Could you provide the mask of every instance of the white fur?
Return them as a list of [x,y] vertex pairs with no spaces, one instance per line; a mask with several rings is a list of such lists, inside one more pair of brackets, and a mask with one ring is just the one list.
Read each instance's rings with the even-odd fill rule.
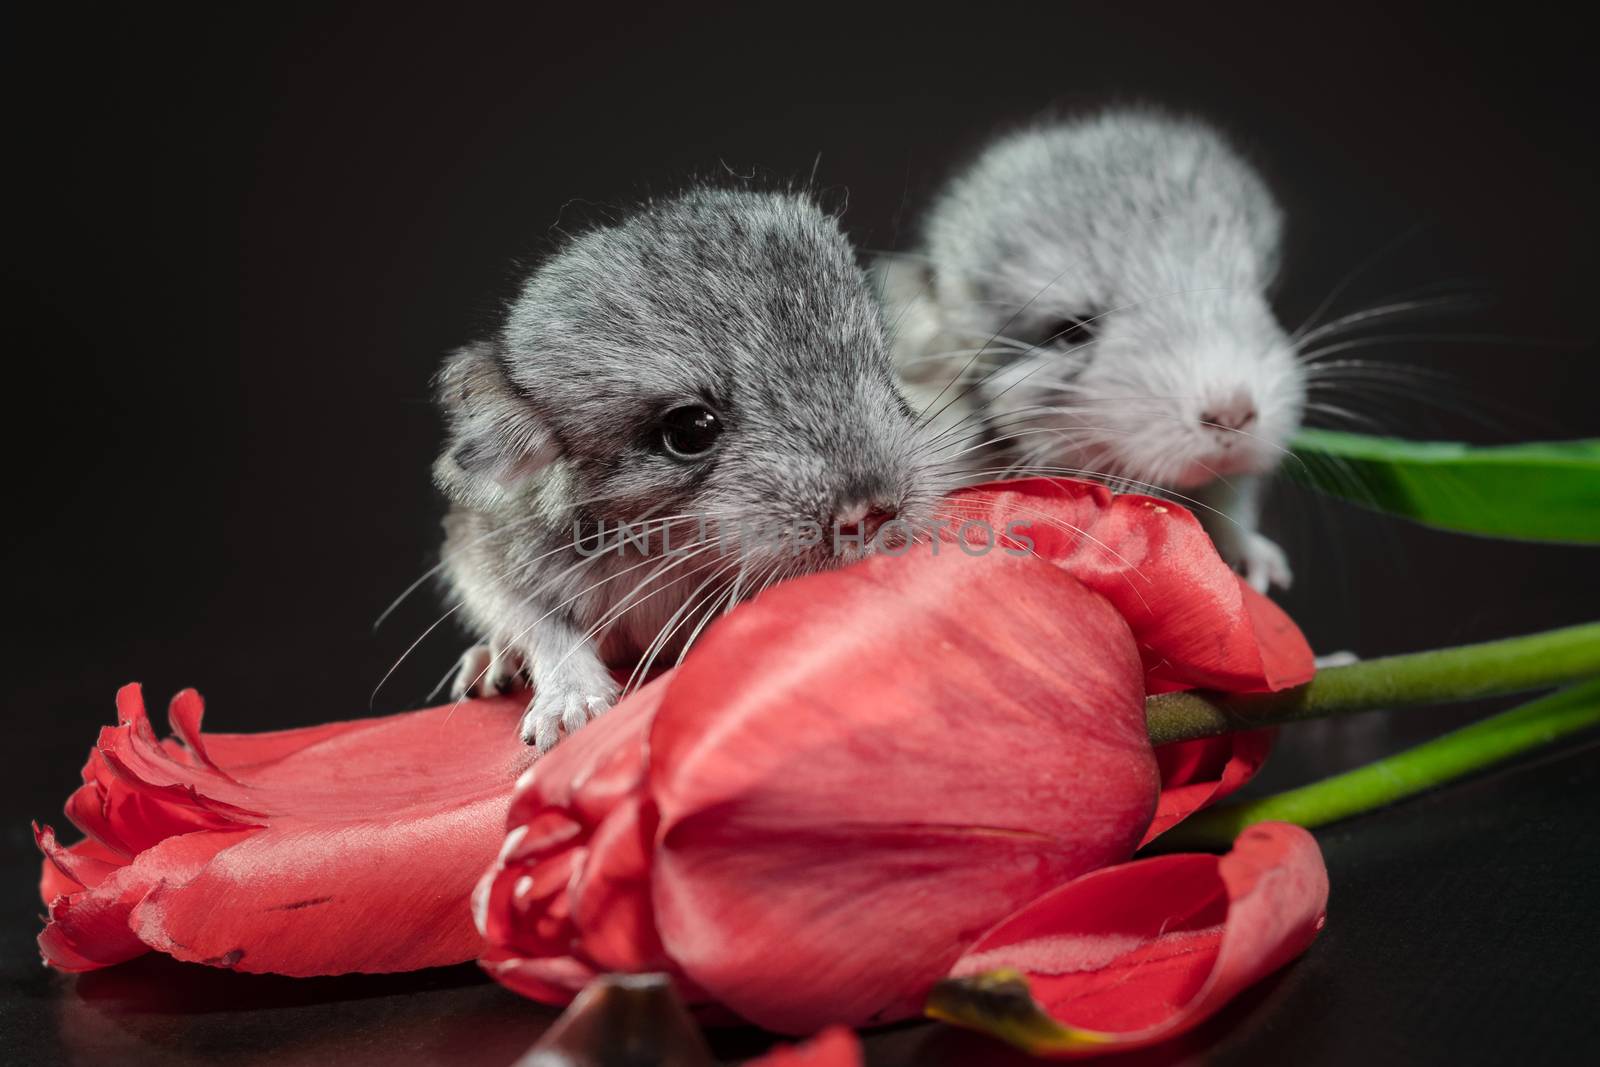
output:
[[[1003,473],[1089,471],[1131,488],[1161,487],[1194,506],[1222,552],[1259,589],[1291,581],[1284,553],[1256,531],[1261,479],[1275,468],[1304,413],[1305,380],[1292,343],[1272,313],[1266,295],[1280,256],[1282,214],[1262,179],[1216,130],[1200,122],[1142,109],[1116,108],[1071,121],[1040,123],[997,140],[947,186],[931,206],[917,251],[879,261],[875,274],[902,380],[919,395],[958,398],[940,418],[947,447],[976,479]],[[1061,327],[1084,324],[1063,338]]]

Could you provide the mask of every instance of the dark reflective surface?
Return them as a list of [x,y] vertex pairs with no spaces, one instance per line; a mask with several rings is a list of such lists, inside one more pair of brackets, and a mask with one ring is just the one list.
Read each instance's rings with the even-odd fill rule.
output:
[[[213,729],[257,730],[418,706],[461,647],[442,626],[373,698],[373,686],[441,609],[425,589],[374,634],[371,620],[435,559],[439,507],[426,473],[439,437],[426,383],[442,352],[488,328],[524,262],[603,207],[720,167],[816,180],[848,209],[843,222],[863,248],[899,247],[934,180],[998,124],[1086,96],[1147,95],[1216,116],[1238,132],[1277,180],[1294,221],[1279,310],[1297,324],[1358,264],[1394,244],[1341,298],[1344,311],[1425,286],[1482,283],[1496,303],[1467,319],[1397,329],[1434,339],[1351,354],[1416,363],[1454,376],[1454,394],[1410,382],[1338,401],[1387,431],[1485,440],[1600,435],[1594,251],[1600,244],[1590,38],[1557,20],[1355,3],[1332,5],[986,6],[957,13],[716,4],[633,13],[589,5],[527,5],[511,15],[381,4],[247,14],[42,7],[11,13],[4,33],[9,168],[7,364],[6,686],[3,706],[0,1063],[511,1063],[551,1019],[465,967],[412,976],[295,981],[237,975],[149,960],[77,980],[41,970],[30,942],[39,922],[29,818],[54,820],[119,683],[141,679],[154,706],[186,684],[206,693]],[[1597,882],[1593,822],[1600,757],[1593,748],[1530,765],[1322,834],[1334,886],[1330,923],[1312,953],[1175,1048],[1122,1060],[1319,1064],[1586,1060],[1593,1051]],[[1596,617],[1600,552],[1484,541],[1417,530],[1284,490],[1270,518],[1299,575],[1288,605],[1319,647],[1375,654],[1500,636]],[[1466,713],[1444,709],[1289,729],[1261,784],[1293,784],[1439,732]],[[870,1037],[874,1064],[1020,1063],[987,1041],[915,1024]],[[760,1050],[762,1034],[717,1035],[728,1059]],[[1525,339],[1499,345],[1438,338],[1459,335]]]

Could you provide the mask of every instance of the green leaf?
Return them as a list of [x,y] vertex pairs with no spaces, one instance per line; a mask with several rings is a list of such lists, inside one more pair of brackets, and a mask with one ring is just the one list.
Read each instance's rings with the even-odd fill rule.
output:
[[1284,470],[1294,480],[1361,505],[1443,529],[1500,538],[1600,545],[1600,439],[1485,447],[1447,442],[1419,442],[1323,430],[1303,430],[1293,443],[1297,460],[1285,464]]

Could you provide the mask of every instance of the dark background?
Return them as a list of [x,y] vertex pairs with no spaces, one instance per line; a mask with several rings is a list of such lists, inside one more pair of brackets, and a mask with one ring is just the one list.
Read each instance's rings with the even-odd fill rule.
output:
[[[76,982],[37,969],[30,817],[61,822],[58,810],[119,683],[138,678],[156,703],[186,684],[203,690],[216,729],[278,727],[418,706],[462,647],[442,626],[371,699],[380,677],[441,609],[426,589],[374,633],[378,612],[434,561],[440,512],[427,472],[439,437],[427,381],[443,351],[484,331],[559,225],[722,167],[788,180],[815,172],[863,249],[902,248],[932,183],[996,127],[1054,104],[1141,97],[1208,114],[1236,133],[1276,181],[1294,228],[1279,308],[1291,327],[1364,260],[1390,249],[1340,300],[1346,311],[1418,287],[1474,288],[1494,303],[1464,318],[1407,324],[1401,332],[1469,337],[1375,348],[1362,356],[1449,372],[1454,390],[1420,382],[1343,399],[1388,432],[1490,441],[1599,435],[1595,249],[1600,246],[1590,35],[1545,13],[1330,5],[976,5],[959,9],[718,5],[633,12],[603,3],[509,10],[357,4],[332,11],[11,11],[6,29],[8,443],[6,758],[0,1035],[19,1061],[509,1062],[546,1017],[463,968],[423,976],[291,983],[146,961]],[[1320,1063],[1580,1057],[1594,1038],[1597,867],[1592,824],[1600,752],[1585,745],[1323,834],[1335,892],[1328,930],[1308,956],[1175,1052],[1224,1060]],[[1376,654],[1511,634],[1594,617],[1600,570],[1593,550],[1497,543],[1420,530],[1284,489],[1271,518],[1299,575],[1288,604],[1318,647]],[[1337,769],[1437,731],[1461,715],[1447,710],[1289,730],[1266,784]],[[910,1027],[873,1039],[874,1062],[1001,1063],[992,1047],[935,1027]],[[730,1054],[760,1046],[758,1036],[733,1037]]]

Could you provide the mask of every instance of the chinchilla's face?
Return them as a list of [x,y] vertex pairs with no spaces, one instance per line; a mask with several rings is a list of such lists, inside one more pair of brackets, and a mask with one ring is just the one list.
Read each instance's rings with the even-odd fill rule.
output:
[[970,371],[998,438],[1008,439],[1022,466],[1082,469],[1174,488],[1194,487],[1231,474],[1274,467],[1304,413],[1305,379],[1292,343],[1275,319],[1264,295],[1276,272],[1281,230],[1280,212],[1260,177],[1215,132],[1200,124],[1141,111],[1112,111],[1084,120],[1027,130],[997,142],[954,182],[932,209],[927,228],[931,291],[946,335],[983,352]]
[[582,514],[609,521],[648,519],[712,536],[776,567],[782,559],[806,570],[832,562],[836,542],[827,535],[808,545],[812,530],[928,515],[937,496],[931,461],[914,417],[896,388],[886,349],[883,322],[850,247],[834,220],[800,196],[702,190],[647,208],[616,225],[579,236],[531,278],[512,312],[502,338],[502,364],[512,387],[548,435],[551,451],[563,463]]

